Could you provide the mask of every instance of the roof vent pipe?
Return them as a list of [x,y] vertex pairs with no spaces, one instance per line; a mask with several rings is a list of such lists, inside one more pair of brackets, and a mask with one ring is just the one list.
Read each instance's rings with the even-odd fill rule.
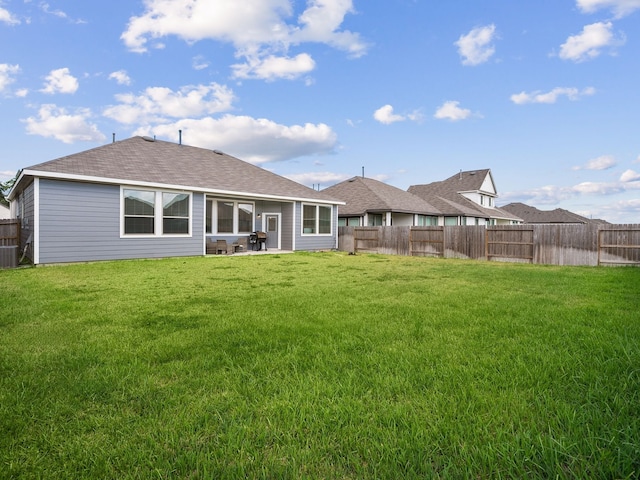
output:
[[116,135],[115,133],[112,133],[112,143],[115,143],[115,139]]
[[365,176],[365,168],[366,167],[362,166],[362,178],[366,177]]
[[179,145],[182,145],[182,130],[179,130]]

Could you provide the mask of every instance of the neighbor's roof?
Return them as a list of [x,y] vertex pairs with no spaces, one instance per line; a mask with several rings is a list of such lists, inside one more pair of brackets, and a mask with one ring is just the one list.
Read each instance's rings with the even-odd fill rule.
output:
[[[480,192],[492,195],[496,194],[495,184],[490,169],[482,169],[460,172],[442,181],[419,185],[411,185],[407,191],[422,198],[436,207],[446,216],[470,216],[521,221],[518,216],[499,208],[484,207],[463,196],[461,192]],[[482,187],[488,178],[491,183],[493,191],[484,191]]]
[[347,204],[339,207],[339,216],[355,215],[360,216],[368,212],[387,212],[408,213],[430,215],[439,215],[438,209],[424,200],[410,193],[395,187],[373,179],[361,177],[354,177],[322,190],[333,197],[343,201]]
[[252,195],[270,198],[322,201],[329,203],[342,203],[323,192],[319,192],[286,178],[221,152],[138,136],[25,168],[22,175],[40,176],[83,181],[171,187],[197,191]]
[[518,202],[514,202],[500,207],[523,219],[525,223],[534,224],[585,224],[594,223],[601,224],[609,222],[598,219],[589,219],[564,209],[559,208],[547,211],[540,210],[535,207]]

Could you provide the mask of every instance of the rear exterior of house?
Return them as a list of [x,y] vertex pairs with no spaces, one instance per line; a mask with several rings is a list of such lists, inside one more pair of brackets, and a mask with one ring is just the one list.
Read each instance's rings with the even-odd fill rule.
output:
[[28,254],[34,264],[105,260],[204,255],[207,242],[222,239],[232,243],[257,231],[267,231],[267,248],[286,250],[324,250],[337,248],[337,201],[324,194],[220,152],[139,137],[133,138],[24,169],[10,195],[13,216],[21,219],[23,244],[30,238]]

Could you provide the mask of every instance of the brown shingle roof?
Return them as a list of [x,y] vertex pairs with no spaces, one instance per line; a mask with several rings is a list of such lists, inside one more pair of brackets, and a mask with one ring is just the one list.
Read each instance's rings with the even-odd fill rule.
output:
[[[522,220],[515,215],[499,208],[493,208],[483,207],[463,196],[460,192],[480,192],[487,176],[493,184],[490,168],[470,171],[460,172],[442,181],[419,185],[411,185],[407,191],[422,198],[438,208],[446,216],[467,216],[516,220]],[[491,194],[496,192],[485,192]]]
[[592,220],[561,208],[546,211],[540,210],[535,207],[518,202],[514,202],[503,206],[501,208],[523,219],[525,223],[534,224],[568,224],[609,223],[605,221],[597,219]]
[[353,215],[361,216],[368,212],[386,212],[409,213],[429,215],[439,215],[438,209],[424,200],[410,193],[395,187],[373,179],[360,177],[354,177],[322,190],[333,197],[343,201],[347,204],[338,208],[340,216]]
[[294,199],[305,199],[335,203],[340,203],[325,193],[316,191],[303,185],[221,152],[137,136],[32,166],[25,169],[28,174],[45,176],[49,174],[63,178],[67,177],[83,179],[104,179],[113,181],[157,184],[206,191],[250,194],[268,197],[276,197]]

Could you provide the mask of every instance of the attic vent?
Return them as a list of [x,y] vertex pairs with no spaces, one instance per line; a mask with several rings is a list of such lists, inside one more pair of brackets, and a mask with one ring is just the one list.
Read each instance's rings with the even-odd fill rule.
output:
[[155,139],[151,137],[147,136],[143,136],[142,138],[146,141],[151,142],[155,142]]
[[475,175],[477,173],[474,171],[468,173],[471,175]]
[[223,155],[223,152],[219,150],[215,149],[217,150],[213,150],[213,154],[214,153],[218,155]]

